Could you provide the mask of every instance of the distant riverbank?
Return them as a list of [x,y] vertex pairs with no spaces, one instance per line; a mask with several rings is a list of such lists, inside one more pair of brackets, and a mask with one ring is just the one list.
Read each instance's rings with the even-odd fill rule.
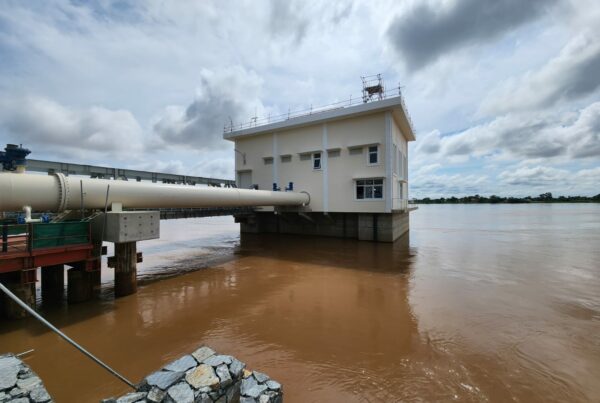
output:
[[494,195],[488,197],[477,195],[461,197],[437,198],[431,198],[427,197],[420,199],[413,199],[410,203],[417,204],[480,204],[484,203],[491,204],[508,204],[531,203],[600,203],[600,194],[593,196],[565,196],[553,197],[551,193],[545,193],[535,197],[530,196],[524,197],[502,197]]

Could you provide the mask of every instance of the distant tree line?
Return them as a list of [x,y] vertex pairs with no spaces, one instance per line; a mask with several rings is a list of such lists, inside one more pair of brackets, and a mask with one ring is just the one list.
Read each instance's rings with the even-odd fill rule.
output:
[[525,197],[503,197],[492,195],[488,197],[477,195],[461,197],[437,198],[431,198],[427,197],[420,199],[413,199],[411,203],[420,204],[468,204],[489,203],[493,204],[502,203],[567,203],[594,202],[600,202],[600,194],[593,196],[560,196],[556,198],[549,191],[536,197],[529,196]]

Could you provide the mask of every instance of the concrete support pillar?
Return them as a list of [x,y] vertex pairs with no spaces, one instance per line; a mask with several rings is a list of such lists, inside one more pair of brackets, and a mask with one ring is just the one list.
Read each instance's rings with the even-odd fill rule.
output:
[[[31,307],[35,308],[35,283],[21,284],[21,272],[12,272],[0,275],[0,281],[14,294],[24,302]],[[0,298],[1,302],[0,304],[2,311],[0,316],[10,319],[19,319],[27,317],[28,313],[7,296],[3,292]]]
[[68,270],[68,277],[67,298],[69,304],[87,301],[93,298],[94,296],[93,272],[89,272],[82,268],[73,268]]
[[135,293],[137,290],[137,247],[136,242],[125,242],[123,243],[115,243],[115,296],[118,297],[129,295]]
[[64,265],[60,264],[60,265],[41,267],[41,277],[42,281],[41,285],[42,295],[42,299],[44,303],[56,303],[62,301],[64,294],[64,287],[65,283],[64,278]]

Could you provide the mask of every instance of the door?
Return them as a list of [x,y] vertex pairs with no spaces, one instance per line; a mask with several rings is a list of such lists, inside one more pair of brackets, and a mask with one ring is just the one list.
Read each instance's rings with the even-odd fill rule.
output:
[[241,171],[243,172],[238,172],[238,177],[237,184],[238,188],[245,189],[249,189],[252,185],[252,172],[250,171]]

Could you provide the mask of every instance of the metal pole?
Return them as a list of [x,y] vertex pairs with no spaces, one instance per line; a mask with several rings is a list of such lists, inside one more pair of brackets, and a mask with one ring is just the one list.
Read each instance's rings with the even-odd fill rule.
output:
[[0,282],[0,289],[10,298],[34,317],[80,351],[122,381],[135,390],[135,385],[92,354],[54,326],[40,315],[34,310],[23,302],[6,287]]
[[81,202],[80,210],[81,212],[81,220],[85,219],[84,218],[84,199],[83,186],[83,182],[84,181],[80,180],[80,184]]
[[108,203],[109,197],[110,185],[111,184],[107,185],[106,196],[105,202],[104,211],[103,223],[101,241],[101,246],[103,243],[103,241],[105,230],[107,219],[107,213]]
[[8,251],[8,224],[4,223],[2,227],[2,252],[5,253]]

